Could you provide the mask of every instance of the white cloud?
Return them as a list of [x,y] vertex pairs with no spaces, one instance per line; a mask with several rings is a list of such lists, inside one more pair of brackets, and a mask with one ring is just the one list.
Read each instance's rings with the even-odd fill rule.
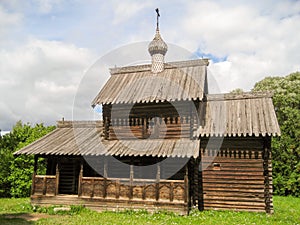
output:
[[8,40],[5,40],[9,38],[9,34],[15,30],[21,22],[22,16],[21,14],[17,13],[8,13],[0,4],[0,42],[6,41]]
[[112,5],[114,14],[113,24],[117,24],[126,22],[128,19],[132,17],[138,13],[143,9],[150,6],[151,4],[150,2],[144,1],[143,2],[139,1],[133,2],[135,1],[127,1],[123,0],[125,1],[114,1]]
[[300,6],[299,2],[272,2],[272,10],[269,9],[270,3],[261,7],[257,7],[256,3],[246,5],[237,3],[229,7],[225,4],[209,1],[195,2],[187,7],[187,13],[189,16],[185,18],[181,26],[185,33],[186,40],[181,39],[181,43],[191,49],[195,49],[199,48],[202,52],[211,54],[220,57],[227,57],[226,62],[212,63],[210,66],[211,73],[218,82],[222,84],[221,91],[229,91],[236,88],[242,88],[246,90],[250,90],[256,82],[269,75],[285,75],[299,69],[300,47],[300,30],[295,28],[300,26]]
[[34,3],[35,1],[38,7],[38,11],[43,14],[48,14],[52,11],[54,7],[59,5],[62,1],[63,0],[34,0]]
[[[232,1],[225,0],[211,1],[190,1],[176,0],[171,2],[165,0],[148,2],[131,0],[107,2],[96,0],[87,2],[80,0],[70,6],[67,1],[57,0],[33,0],[29,2],[14,0],[1,0],[0,7],[0,128],[9,127],[19,119],[24,121],[52,123],[63,116],[67,119],[71,118],[74,97],[83,72],[96,59],[91,52],[97,52],[101,55],[119,46],[138,41],[150,40],[154,37],[155,19],[155,8],[159,7],[161,11],[161,33],[164,40],[194,52],[198,50],[206,54],[211,54],[217,57],[225,58],[225,62],[211,62],[209,67],[210,85],[213,92],[218,90],[214,84],[218,83],[221,91],[229,91],[236,88],[251,89],[256,82],[270,75],[285,75],[300,69],[299,65],[300,51],[300,31],[296,28],[300,27],[300,1],[278,1],[274,0]],[[90,92],[84,98],[92,98],[99,90],[100,83],[105,81],[102,77],[97,80],[90,80],[83,89],[82,93]],[[186,54],[180,54],[170,49],[166,56],[168,60],[185,60]],[[138,50],[145,59],[150,59],[146,48]],[[123,61],[113,56],[111,62],[121,67]],[[95,66],[95,77],[104,73]],[[77,46],[85,46],[90,49],[82,49]],[[59,41],[50,41],[54,39]]]
[[20,46],[12,51],[0,51],[0,103],[0,117],[5,119],[0,119],[0,128],[5,129],[10,129],[9,125],[20,119],[26,122],[44,122],[52,125],[54,121],[63,117],[67,119],[72,119],[72,114],[73,100],[79,83],[84,71],[93,61],[95,57],[88,50],[78,48],[73,45],[52,41],[43,41],[34,39],[29,41],[26,45]]

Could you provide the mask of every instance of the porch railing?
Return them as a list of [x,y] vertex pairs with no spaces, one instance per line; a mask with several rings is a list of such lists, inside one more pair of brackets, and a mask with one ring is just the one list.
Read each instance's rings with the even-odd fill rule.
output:
[[33,180],[32,187],[32,196],[33,194],[38,195],[56,195],[57,193],[57,179],[56,175],[35,175]]
[[132,182],[130,179],[122,178],[113,178],[91,177],[82,177],[80,181],[79,196],[96,198],[111,199],[121,199],[144,200],[154,201],[181,202],[185,203],[188,202],[188,180],[161,180],[157,183],[156,180],[144,179],[134,179]]

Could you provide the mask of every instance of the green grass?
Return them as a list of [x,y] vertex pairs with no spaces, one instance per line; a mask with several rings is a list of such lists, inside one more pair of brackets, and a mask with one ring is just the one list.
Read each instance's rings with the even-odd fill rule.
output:
[[[68,224],[139,224],[216,224],[220,225],[225,224],[294,224],[300,224],[300,198],[290,197],[284,197],[274,196],[274,214],[270,215],[263,213],[237,212],[229,211],[208,211],[200,212],[196,210],[192,211],[189,216],[179,216],[172,213],[161,212],[150,214],[145,211],[105,212],[100,213],[81,207],[72,207],[70,212],[53,213],[53,207],[45,208],[37,208],[33,209],[30,204],[29,199],[0,199],[0,224]],[[25,219],[11,218],[7,218],[7,215],[18,215],[22,214],[35,215],[42,212],[49,216],[49,218],[42,218],[36,221],[26,221]]]

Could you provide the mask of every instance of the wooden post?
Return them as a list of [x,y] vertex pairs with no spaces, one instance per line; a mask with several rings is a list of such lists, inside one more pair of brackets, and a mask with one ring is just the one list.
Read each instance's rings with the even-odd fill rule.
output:
[[189,116],[190,122],[189,120],[190,124],[189,123],[190,127],[190,139],[193,139],[193,129],[194,123],[193,119],[194,120],[192,112],[192,109],[193,105],[192,107],[193,101],[191,101],[189,105]]
[[82,194],[82,184],[83,170],[83,163],[81,159],[80,164],[80,169],[79,178],[78,183],[79,181],[78,186],[78,196],[80,197]]
[[154,121],[154,138],[159,138],[161,130],[160,129],[160,128],[162,121],[160,118],[155,118]]
[[160,172],[161,174],[160,168],[161,170],[160,166],[160,162],[157,162],[157,168],[156,183],[156,201],[158,201],[160,197],[159,195],[160,189],[159,191],[160,179],[160,175],[161,177]]
[[104,168],[103,175],[104,179],[103,183],[104,181],[103,188],[103,198],[106,198],[107,196],[107,180],[108,174],[108,170],[107,166],[108,167],[107,159],[105,156],[104,161]]
[[184,181],[185,185],[184,185],[185,187],[185,189],[184,194],[185,192],[184,202],[189,204],[189,188],[188,173],[188,162],[185,167],[185,172]]
[[202,162],[202,156],[203,152],[200,145],[199,156],[197,165],[198,177],[198,181],[197,186],[198,186],[197,190],[198,196],[198,207],[199,211],[203,211],[204,209],[204,204],[203,187],[203,183]]
[[107,141],[109,138],[109,131],[110,127],[109,129],[110,125],[110,122],[109,117],[106,116],[104,122],[104,137]]
[[104,168],[103,173],[104,178],[107,178],[108,176],[108,167],[107,169],[108,165],[107,159],[105,156],[104,161],[104,166],[103,170]]
[[95,182],[93,178],[91,182],[92,188],[91,192],[90,197],[94,197],[94,196]]
[[116,181],[116,199],[119,199],[120,193],[120,181],[118,178]]
[[38,155],[35,155],[34,158],[34,171],[32,177],[32,182],[31,191],[31,195],[34,195],[35,191],[35,179],[37,171],[37,165],[38,159]]
[[143,124],[142,122],[143,125],[142,130],[142,138],[147,138],[147,118],[143,118],[142,120]]
[[129,199],[132,199],[133,197],[133,179],[134,175],[133,166],[131,163],[130,168],[130,180],[129,195]]
[[56,167],[56,182],[55,195],[58,195],[59,191],[59,166],[57,162]]
[[142,194],[142,199],[145,200],[146,198],[146,185],[147,184],[143,183]]
[[103,105],[103,113],[102,113],[104,124],[103,122],[103,126],[104,130],[103,128],[104,137],[105,139],[109,139],[109,130],[111,119],[111,107],[113,106],[109,105]]
[[194,206],[196,206],[196,192],[195,175],[195,168],[196,162],[194,158],[192,158],[188,161],[190,161],[189,166],[189,179],[190,193],[189,193],[191,200],[191,204]]
[[43,178],[43,183],[42,194],[45,195],[46,195],[47,185],[47,179],[45,175]]
[[169,198],[170,196],[170,201],[173,202],[174,196],[174,184],[172,181],[170,184],[170,190],[169,195],[170,193]]

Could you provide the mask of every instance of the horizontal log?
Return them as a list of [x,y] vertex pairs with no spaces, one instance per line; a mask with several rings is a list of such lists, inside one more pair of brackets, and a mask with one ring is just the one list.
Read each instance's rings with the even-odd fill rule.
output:
[[258,202],[250,201],[232,201],[220,200],[215,199],[211,201],[205,199],[204,201],[204,205],[208,204],[209,205],[218,205],[239,207],[250,206],[261,207],[265,207],[265,202],[263,201],[256,201]]
[[206,196],[205,201],[208,202],[212,201],[213,202],[222,201],[226,201],[243,202],[263,202],[263,204],[265,200],[264,197],[260,197],[254,196],[250,197],[232,196]]
[[257,207],[243,206],[228,206],[220,204],[216,204],[210,205],[212,204],[206,204],[205,206],[204,204],[204,209],[207,210],[211,209],[218,210],[229,210],[240,211],[257,212],[265,212],[265,207],[261,206]]
[[205,170],[203,171],[203,175],[215,175],[220,176],[225,175],[236,176],[241,177],[246,175],[247,176],[263,176],[263,171],[243,171],[229,170],[225,170],[219,169],[221,170]]
[[227,156],[222,157],[216,156],[218,157],[208,157],[202,156],[201,162],[204,163],[211,163],[212,161],[218,163],[229,163],[236,164],[234,163],[240,164],[244,164],[245,166],[245,163],[249,163],[249,165],[256,165],[254,164],[260,165],[258,164],[262,165],[263,164],[263,160],[261,159],[250,158],[252,159],[250,161],[249,158],[246,158],[242,156],[241,158],[235,157],[225,157]]
[[228,192],[214,191],[210,190],[210,191],[205,192],[205,197],[217,196],[232,197],[239,197],[254,198],[258,197],[259,198],[264,198],[264,194],[263,192],[259,193],[242,192]]
[[43,179],[45,177],[47,179],[56,179],[56,176],[54,175],[35,175],[35,179]]
[[204,180],[203,178],[203,183],[208,183],[213,185],[214,184],[226,185],[231,184],[250,185],[264,185],[264,180],[262,179],[258,181],[256,180],[246,180],[230,179],[232,180],[220,178],[218,179],[211,179],[205,178]]
[[[130,178],[115,178],[111,177],[107,178],[99,177],[82,177],[82,180],[93,180],[91,179],[98,180],[105,180],[105,178],[108,182],[111,181],[130,181]],[[143,182],[147,183],[148,182],[155,183],[158,181],[155,179],[133,179],[133,182]],[[184,183],[184,180],[170,180],[162,179],[161,178],[160,183]]]
[[254,212],[258,213],[261,212],[265,212],[265,210],[261,208],[257,208],[246,210],[248,209],[241,209],[233,208],[235,209],[230,208],[220,207],[206,207],[203,209],[208,210],[216,210],[229,211],[227,210],[231,211],[244,212],[242,211],[250,212]]
[[264,181],[264,176],[240,176],[228,174],[229,175],[209,174],[205,174],[205,172],[203,172],[204,181],[206,179],[221,179],[219,180],[225,179],[236,180],[240,180],[242,181],[247,180],[252,181],[250,180],[260,181]]
[[[224,171],[233,172],[231,171],[236,172],[250,172],[248,173],[255,172],[262,172],[263,170],[263,168],[261,167],[238,167],[230,166],[226,166],[222,164],[219,164],[219,170]],[[205,167],[205,171],[215,171],[215,166],[214,166],[211,165],[206,168]]]
[[204,193],[209,193],[210,191],[219,192],[228,192],[232,193],[232,192],[236,193],[240,192],[241,193],[254,193],[259,194],[264,193],[264,190],[262,189],[256,189],[240,188],[231,188],[227,187],[229,188],[223,187],[224,188],[218,187],[207,187],[203,188],[203,190]]
[[228,188],[232,188],[249,189],[258,189],[263,190],[264,188],[264,184],[234,184],[228,183],[225,185],[221,183],[203,183],[203,188],[206,189],[204,188],[209,188],[213,187],[220,188],[224,187]]

